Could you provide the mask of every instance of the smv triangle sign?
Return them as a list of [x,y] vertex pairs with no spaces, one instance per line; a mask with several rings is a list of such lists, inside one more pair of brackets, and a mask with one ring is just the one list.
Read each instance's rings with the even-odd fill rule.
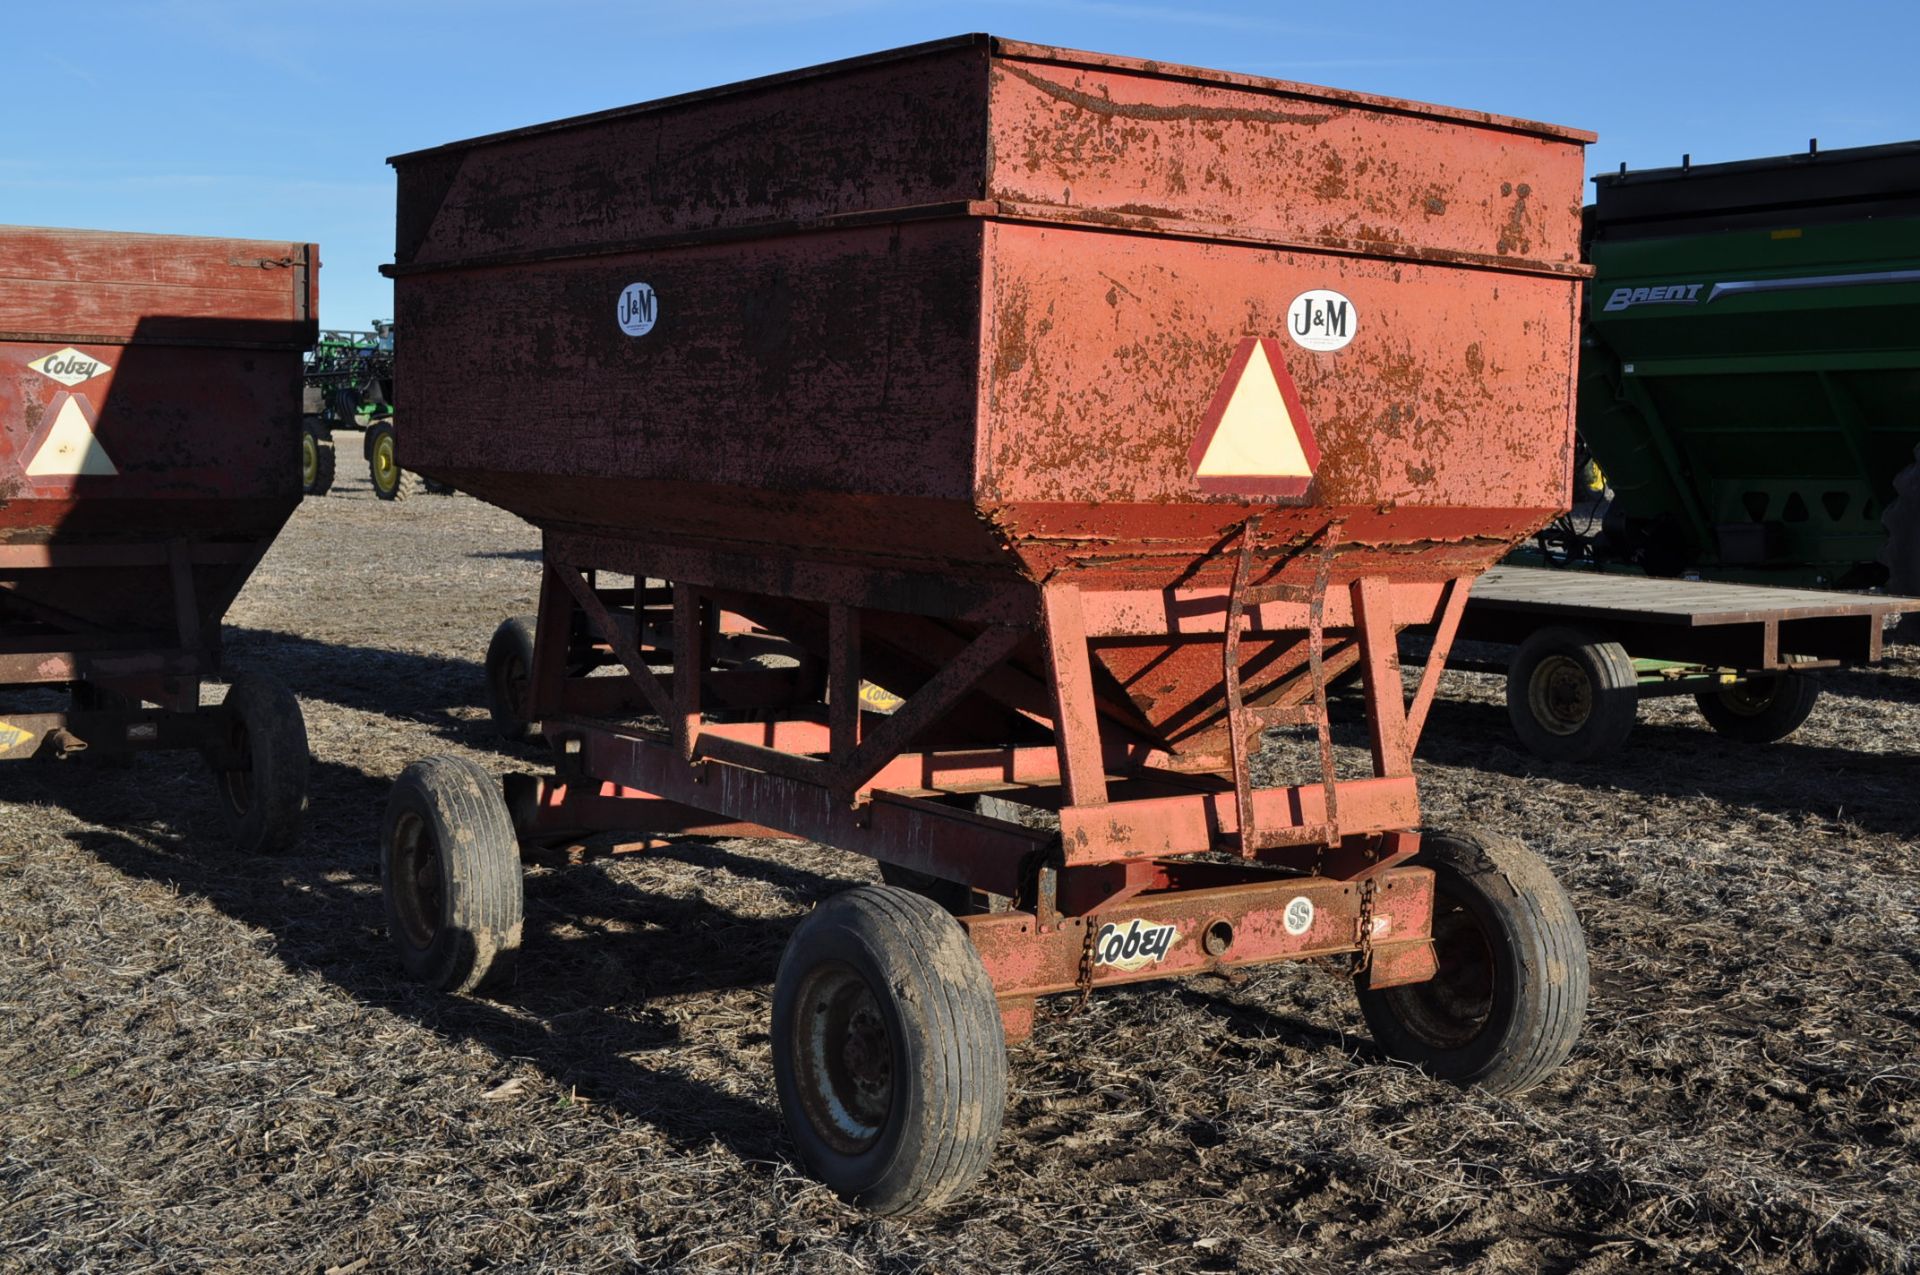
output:
[[84,395],[62,392],[48,406],[45,422],[28,442],[25,472],[30,477],[41,478],[114,475],[119,472],[95,435],[91,405]]
[[1273,339],[1247,336],[1237,347],[1190,449],[1190,467],[1202,491],[1249,495],[1301,496],[1307,492],[1321,456],[1295,386]]

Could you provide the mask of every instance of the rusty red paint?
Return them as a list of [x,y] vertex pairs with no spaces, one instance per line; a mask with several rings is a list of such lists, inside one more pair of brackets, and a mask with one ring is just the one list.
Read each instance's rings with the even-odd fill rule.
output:
[[[1360,880],[1382,889],[1365,977],[1378,986],[1430,976],[1431,874],[1407,865],[1420,812],[1410,764],[1438,667],[1407,705],[1392,642],[1412,622],[1456,627],[1468,580],[1564,505],[1578,293],[1582,134],[1522,120],[984,38],[956,40],[401,156],[396,295],[411,408],[402,461],[533,520],[547,534],[534,714],[583,779],[618,786],[564,804],[604,822],[687,808],[832,844],[1013,898],[1014,913],[969,921],[1015,1031],[1030,1021],[1032,996],[1074,985],[1085,939],[1111,918],[1167,918],[1186,937],[1106,983],[1255,961],[1363,950]],[[1214,489],[1194,472],[1234,372],[1259,349],[1273,368],[1314,476],[1285,490]],[[758,628],[825,670],[753,723],[712,721],[735,667],[724,635]],[[1337,775],[1326,721],[1327,685],[1359,670],[1368,696],[1372,773]],[[1260,725],[1310,725],[1321,738],[1321,764],[1263,789],[1250,778]],[[579,611],[641,697],[583,689],[561,657]],[[1358,324],[1339,348],[1313,348],[1286,329],[1291,303],[1318,289],[1338,292]],[[942,804],[990,789],[1060,812],[1060,837]],[[592,569],[673,582],[670,617],[637,596],[630,617],[584,584]],[[656,323],[637,337],[616,323],[616,300],[637,280],[659,299]],[[893,717],[861,713],[851,697],[864,677],[905,698]],[[610,721],[621,702],[654,708],[664,732]],[[1226,850],[1254,859],[1196,870],[1181,858]],[[1310,897],[1314,924],[1290,930],[1286,903]]]
[[[1016,912],[962,917],[1000,996],[1010,998],[1065,992],[1082,984],[1081,958],[1090,930],[1095,940],[1090,985],[1096,987],[1355,951],[1360,910],[1360,887],[1354,883],[1305,878],[1138,895],[1049,929]],[[1400,867],[1378,874],[1374,912],[1373,958],[1384,977],[1417,981],[1432,974],[1430,928],[1434,876],[1428,868]],[[1102,949],[1123,940],[1137,922],[1141,929],[1172,928],[1165,949],[1144,960],[1137,949],[1113,962]],[[1402,965],[1402,950],[1410,950],[1413,960]]]

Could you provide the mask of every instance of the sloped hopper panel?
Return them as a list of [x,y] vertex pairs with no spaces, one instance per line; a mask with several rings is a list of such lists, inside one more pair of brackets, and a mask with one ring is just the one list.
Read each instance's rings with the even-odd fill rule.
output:
[[[1162,589],[1225,585],[1236,531],[1259,512],[1258,573],[1310,579],[1312,558],[1288,554],[1338,520],[1337,579],[1365,570],[1435,580],[1478,570],[1565,505],[1570,452],[1583,132],[1263,79],[978,38],[943,42],[400,156],[396,265],[405,463],[547,526],[760,555],[1016,582],[1068,576],[1091,588]],[[1149,721],[1173,710],[1136,695]]]

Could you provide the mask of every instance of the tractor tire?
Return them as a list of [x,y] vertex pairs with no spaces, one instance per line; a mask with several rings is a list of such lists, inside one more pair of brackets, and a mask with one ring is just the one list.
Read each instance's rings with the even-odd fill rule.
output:
[[382,500],[395,501],[404,500],[424,490],[425,480],[418,474],[401,468],[396,455],[396,432],[390,420],[380,420],[368,428],[365,445],[370,477],[376,496]]
[[1519,647],[1508,669],[1506,696],[1510,719],[1518,738],[1532,753],[1551,760],[1576,761],[1605,756],[1622,747],[1637,717],[1638,679],[1631,659],[1622,646],[1583,629],[1566,626],[1551,626],[1533,632]]
[[[1887,591],[1894,595],[1920,597],[1920,448],[1916,448],[1916,461],[1903,468],[1893,481],[1894,497],[1882,513],[1882,523],[1887,533],[1879,559],[1888,568]],[[1920,645],[1920,612],[1908,612],[1889,635],[1893,641]]]
[[308,415],[303,418],[302,453],[302,486],[304,495],[315,496],[327,494],[334,482],[336,455],[331,430],[324,418],[318,415]]
[[1519,1093],[1541,1081],[1567,1058],[1579,1034],[1588,1000],[1590,973],[1585,938],[1572,904],[1544,861],[1516,839],[1483,832],[1429,833],[1412,863],[1435,871],[1433,937],[1439,970],[1429,982],[1374,990],[1358,988],[1360,1007],[1378,1045],[1392,1057],[1418,1065],[1441,1080],[1503,1094]]
[[938,905],[912,892],[865,885],[829,898],[796,927],[781,960],[774,987],[771,1036],[776,1087],[785,1121],[806,1169],[847,1201],[878,1215],[897,1215],[937,1206],[959,1195],[981,1175],[992,1155],[1005,1116],[1007,1070],[1002,1022],[993,986],[966,931]]
[[519,956],[524,913],[524,892],[518,842],[499,780],[478,764],[464,758],[437,756],[410,765],[394,784],[382,825],[380,867],[390,937],[406,971],[418,981],[443,992],[468,993],[499,986],[510,980]]

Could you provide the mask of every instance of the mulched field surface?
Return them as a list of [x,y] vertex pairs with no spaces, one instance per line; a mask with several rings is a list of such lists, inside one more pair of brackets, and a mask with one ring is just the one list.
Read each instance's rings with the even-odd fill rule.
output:
[[1590,937],[1595,983],[1589,1023],[1572,1061],[1541,1088],[1513,1100],[1454,1090],[1377,1054],[1339,972],[1306,966],[1157,986],[1045,1007],[1033,1042],[1013,1049],[1006,1130],[986,1180],[957,1206],[913,1221],[870,1221],[800,1172],[776,1113],[768,1054],[769,980],[788,932],[817,901],[875,876],[867,861],[817,847],[685,840],[660,853],[528,869],[528,933],[519,982],[502,1000],[435,996],[405,981],[384,937],[375,834],[390,782],[412,759],[457,752],[497,769],[539,769],[538,751],[498,747],[481,711],[479,656],[501,617],[533,611],[538,539],[523,523],[462,496],[382,504],[354,478],[301,509],[229,616],[231,667],[271,672],[300,692],[316,761],[306,844],[290,857],[245,860],[226,850],[206,773],[191,756],[147,756],[125,770],[73,761],[0,766],[0,1270],[117,1272],[562,1270],[1055,1271],[1912,1271],[1920,1268],[1920,769],[1920,658],[1838,677],[1795,739],[1766,749],[1721,741],[1683,699],[1651,703],[1624,752],[1604,762],[1553,765],[1523,755],[1508,733],[1498,677],[1450,672],[1420,755],[1426,817],[1433,826],[1481,825],[1525,837],[1569,888]]

